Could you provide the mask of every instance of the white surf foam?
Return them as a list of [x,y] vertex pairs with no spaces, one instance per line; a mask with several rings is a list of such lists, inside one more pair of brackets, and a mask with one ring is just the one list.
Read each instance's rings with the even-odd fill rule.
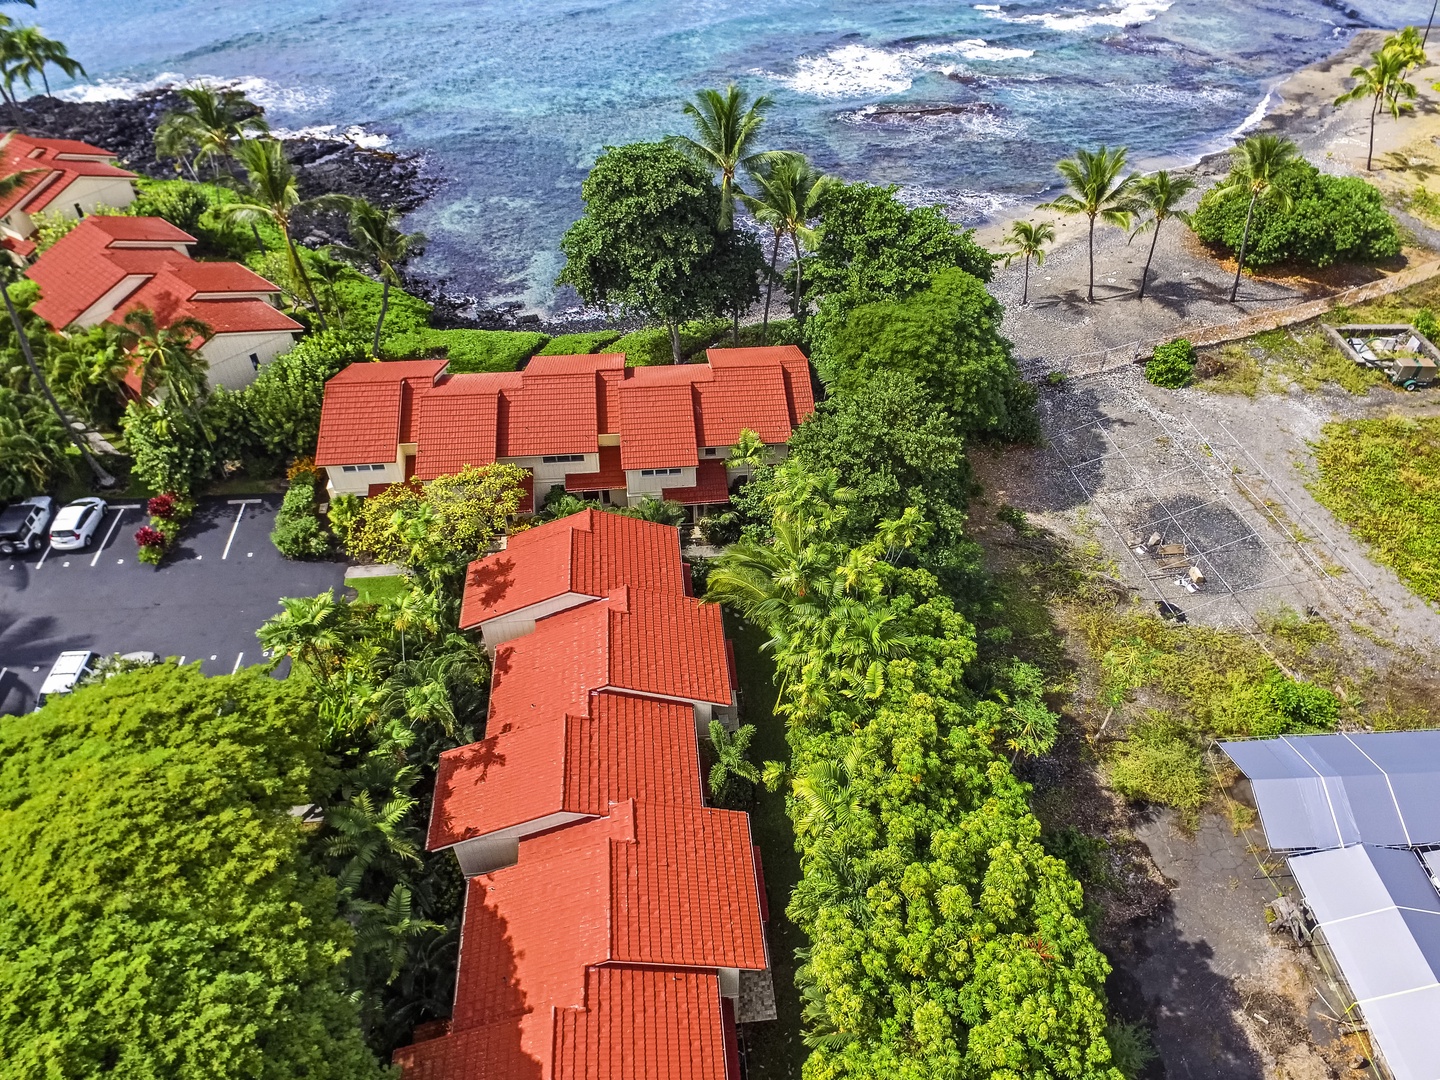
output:
[[120,77],[69,87],[55,94],[61,99],[83,103],[131,99],[145,92],[179,86],[204,85],[240,90],[252,101],[266,110],[301,111],[323,105],[332,94],[324,87],[298,87],[284,86],[260,77],[231,78],[203,75],[188,75],[176,72],[163,72],[151,78],[143,80]]
[[926,43],[908,48],[887,49],[855,44],[840,46],[821,55],[799,57],[792,73],[756,72],[808,96],[833,99],[887,96],[903,93],[913,85],[915,78],[926,72],[950,75],[962,71],[955,63],[940,63],[946,58],[991,62],[1030,58],[1035,50],[995,46],[982,39],[974,38],[951,42]]
[[1225,137],[1228,142],[1239,138],[1262,122],[1268,111],[1275,96],[1274,88],[1268,90],[1264,97],[1244,120]]
[[986,17],[1010,23],[1026,25],[1041,25],[1056,32],[1074,32],[1096,27],[1124,27],[1152,21],[1172,6],[1174,0],[1131,0],[1120,5],[1106,4],[1093,11],[1084,11],[1062,8],[1059,12],[1017,15],[1007,14],[1000,5],[975,5],[975,10],[981,11]]
[[390,144],[391,140],[387,134],[370,132],[358,125],[352,125],[340,130],[337,124],[309,126],[297,129],[272,128],[272,134],[278,139],[313,139],[317,140],[349,143],[364,149],[380,149]]

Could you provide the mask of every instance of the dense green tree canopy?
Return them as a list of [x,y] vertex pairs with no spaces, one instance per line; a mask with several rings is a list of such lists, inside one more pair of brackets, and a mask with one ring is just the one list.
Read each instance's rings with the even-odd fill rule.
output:
[[814,355],[821,378],[835,391],[855,390],[881,371],[896,371],[913,377],[936,402],[947,409],[960,433],[1017,438],[1031,434],[1033,392],[1019,377],[1011,357],[1009,342],[999,334],[1003,309],[976,277],[957,268],[936,273],[928,287],[902,300],[878,301],[857,306],[828,336],[824,348]]
[[364,359],[367,345],[361,336],[337,330],[309,336],[263,368],[253,383],[243,391],[245,407],[253,433],[264,449],[273,454],[312,454],[316,446],[325,382],[350,363]]
[[[1290,262],[1320,267],[1340,262],[1372,262],[1398,256],[1401,245],[1396,223],[1385,208],[1380,191],[1361,178],[1325,175],[1308,162],[1298,161],[1288,167],[1281,182],[1289,199],[1257,200],[1246,252],[1246,266],[1264,266]],[[1234,175],[1208,192],[1192,216],[1192,226],[1201,240],[1238,252],[1244,235],[1251,193]]]
[[313,708],[298,691],[253,671],[215,679],[168,664],[88,686],[0,726],[0,1034],[0,1077],[88,1078],[108,1074],[146,1080],[230,1080],[245,1078],[356,1080],[384,1075],[361,1039],[356,1007],[339,980],[354,934],[336,914],[335,882],[311,870],[302,855],[302,828],[288,810],[310,799],[319,741]]
[[557,282],[573,286],[585,301],[612,310],[640,315],[674,329],[683,321],[730,312],[736,301],[758,296],[757,276],[764,260],[753,237],[719,230],[721,193],[705,168],[671,145],[642,143],[607,148],[581,187],[586,213],[565,233],[560,247],[567,260]]

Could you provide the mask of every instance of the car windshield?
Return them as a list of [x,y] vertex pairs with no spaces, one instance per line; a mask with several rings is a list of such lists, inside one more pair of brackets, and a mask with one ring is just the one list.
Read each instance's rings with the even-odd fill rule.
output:
[[63,508],[55,518],[51,532],[66,532],[75,530],[83,520],[90,507],[86,505],[70,505]]

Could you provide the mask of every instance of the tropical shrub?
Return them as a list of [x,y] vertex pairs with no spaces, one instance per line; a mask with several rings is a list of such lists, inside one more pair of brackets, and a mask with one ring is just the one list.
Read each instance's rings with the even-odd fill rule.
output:
[[1125,741],[1117,747],[1108,764],[1109,782],[1116,791],[1130,799],[1168,805],[1180,811],[1187,821],[1194,822],[1200,808],[1210,798],[1211,776],[1201,751],[1190,732],[1171,718],[1155,714],[1131,727]]
[[46,491],[60,478],[73,472],[74,448],[48,403],[41,398],[0,386],[0,500],[13,500]]
[[619,331],[597,331],[591,332],[561,335],[550,340],[536,355],[581,355],[612,351],[606,348],[622,336]]
[[330,537],[320,520],[316,478],[313,473],[295,475],[286,491],[271,534],[272,543],[286,558],[297,559],[323,556],[330,551]]
[[262,369],[253,383],[242,391],[245,411],[255,437],[267,452],[277,455],[313,454],[317,440],[325,382],[351,363],[364,360],[368,357],[368,343],[362,336],[343,330],[332,330],[308,336]]
[[915,379],[932,400],[946,409],[961,434],[1017,439],[1035,436],[1034,388],[1021,379],[1011,355],[1010,343],[999,333],[1003,310],[977,278],[958,268],[936,273],[928,287],[901,300],[866,303],[856,307],[813,354],[820,377],[833,391],[855,390],[881,371],[899,372]]
[[1155,347],[1153,357],[1145,364],[1145,376],[1152,384],[1166,388],[1176,389],[1188,386],[1193,377],[1196,360],[1195,351],[1188,339],[1181,338]]
[[423,329],[388,335],[383,341],[381,350],[384,357],[396,359],[406,358],[449,357],[447,370],[454,373],[515,371],[550,339],[538,332],[502,331],[463,329],[440,330]]
[[[607,347],[607,351],[625,354],[627,367],[665,365],[673,363],[673,352],[669,331],[662,326],[633,331],[615,340]],[[681,324],[679,329],[681,356],[688,359],[715,343],[730,328],[726,320],[698,320]]]
[[79,219],[59,212],[40,211],[31,216],[35,229],[35,243],[37,253],[43,253],[65,236],[79,223]]
[[1028,671],[1013,671],[1004,697],[976,695],[966,684],[977,654],[973,630],[927,572],[913,568],[914,552],[928,543],[929,527],[913,509],[880,524],[872,537],[853,545],[840,537],[848,506],[829,477],[791,460],[777,468],[767,503],[773,515],[769,544],[742,539],[711,567],[706,596],[733,605],[770,634],[781,693],[775,712],[785,721],[791,750],[789,811],[803,870],[786,912],[809,938],[796,976],[805,1004],[808,1077],[1063,1077],[1067,1080],[1120,1080],[1107,1045],[1103,984],[1110,969],[1085,930],[1081,889],[1062,861],[1045,852],[1026,792],[1009,767],[1007,742],[1018,730],[1006,709],[1043,710]]
[[[1400,234],[1377,188],[1360,178],[1328,176],[1306,162],[1299,162],[1287,176],[1286,188],[1292,199],[1288,210],[1274,201],[1257,203],[1245,263],[1255,267],[1286,263],[1323,267],[1339,262],[1369,263],[1395,257],[1401,250]],[[1250,199],[1241,190],[1223,199],[1213,195],[1223,182],[1206,194],[1192,218],[1192,228],[1200,239],[1235,253],[1240,246]]]
[[164,530],[154,525],[146,525],[137,530],[134,536],[137,547],[137,556],[141,562],[153,565],[159,565],[168,549],[170,538]]
[[[317,286],[317,291],[329,293],[329,300],[338,311],[342,312],[345,327],[358,334],[372,336],[380,314],[383,288],[382,283],[350,269],[344,269],[332,285]],[[402,289],[391,286],[384,325],[387,336],[428,330],[432,306]]]
[[196,417],[165,402],[155,406],[131,401],[121,419],[127,449],[133,459],[132,474],[152,491],[172,491],[189,495],[213,477],[221,461],[211,436]]
[[357,1009],[341,976],[356,933],[337,913],[335,881],[310,867],[302,825],[288,810],[311,801],[316,777],[324,765],[314,706],[302,687],[252,671],[209,679],[191,667],[166,664],[121,674],[52,699],[42,709],[0,724],[0,1008],[0,1076],[115,1076],[154,1077],[362,1080],[386,1075],[363,1043]]

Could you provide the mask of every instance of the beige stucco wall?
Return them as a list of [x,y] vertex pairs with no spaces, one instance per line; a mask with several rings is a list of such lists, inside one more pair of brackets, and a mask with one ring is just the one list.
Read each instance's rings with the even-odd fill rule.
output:
[[[293,333],[286,331],[266,331],[257,333],[223,333],[214,335],[206,342],[201,351],[209,366],[209,382],[211,387],[223,386],[228,389],[240,389],[254,381],[259,368],[290,349],[294,343]],[[257,358],[258,365],[250,359],[252,354]]]

